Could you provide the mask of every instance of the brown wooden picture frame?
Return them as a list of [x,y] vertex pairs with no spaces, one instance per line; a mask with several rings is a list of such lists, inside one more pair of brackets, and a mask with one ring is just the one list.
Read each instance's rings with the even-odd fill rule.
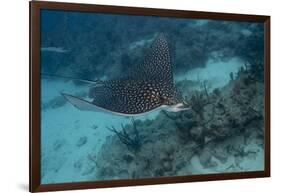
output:
[[[270,177],[270,16],[250,15],[223,13],[219,13],[192,11],[173,10],[129,7],[82,4],[52,2],[34,1],[30,1],[30,57],[30,96],[29,100],[30,108],[30,147],[30,180],[30,192],[50,191],[65,190],[80,189],[97,188],[140,185],[159,184],[189,182],[219,180],[236,179],[266,177]],[[232,173],[192,175],[190,176],[166,177],[139,179],[115,180],[98,181],[55,184],[42,185],[40,182],[40,110],[41,106],[40,101],[40,9],[68,10],[83,12],[92,12],[109,13],[135,15],[154,16],[159,16],[202,19],[226,20],[233,21],[264,22],[264,46],[264,77],[265,90],[264,94],[265,106],[265,139],[264,171]]]

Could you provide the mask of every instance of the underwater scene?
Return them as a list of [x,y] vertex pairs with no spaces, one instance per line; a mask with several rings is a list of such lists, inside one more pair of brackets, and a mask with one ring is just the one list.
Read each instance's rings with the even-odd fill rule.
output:
[[135,179],[172,176],[182,176],[204,174],[264,171],[264,27],[263,23],[165,17],[64,11],[54,10],[41,10],[41,65],[41,184],[127,179]]

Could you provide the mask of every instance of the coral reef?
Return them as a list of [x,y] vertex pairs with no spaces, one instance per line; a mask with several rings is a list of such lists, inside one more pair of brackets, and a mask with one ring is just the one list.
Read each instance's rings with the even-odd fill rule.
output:
[[[258,23],[236,22],[227,22],[211,20],[190,20],[162,18],[116,16],[110,15],[105,16],[101,14],[85,14],[57,12],[51,23],[47,16],[49,11],[45,11],[42,15],[42,21],[48,20],[50,22],[42,22],[42,47],[62,48],[68,52],[42,52],[42,73],[47,72],[50,74],[58,74],[74,78],[97,79],[107,76],[108,78],[119,77],[122,73],[126,73],[130,67],[141,62],[146,49],[151,44],[151,40],[159,33],[167,33],[171,44],[171,52],[174,65],[174,72],[181,74],[193,68],[204,67],[209,58],[216,60],[226,60],[234,56],[238,56],[250,64],[255,64],[257,59],[262,62],[263,52],[263,25]],[[130,28],[127,27],[128,23],[130,23]],[[79,28],[73,27],[79,25]]]
[[122,123],[122,131],[117,131],[113,125],[110,129],[110,127],[107,127],[108,130],[116,134],[122,143],[127,146],[128,150],[136,152],[140,150],[142,143],[143,139],[140,137],[139,132],[137,129],[136,123],[133,118],[131,119],[132,125],[132,134],[127,133],[126,130],[127,129]]
[[[148,177],[185,175],[223,172],[250,171],[261,168],[263,164],[262,158],[263,154],[263,113],[263,84],[256,81],[251,81],[251,71],[242,70],[238,73],[237,77],[229,82],[225,87],[208,92],[206,85],[203,84],[201,90],[197,90],[187,98],[186,96],[186,102],[191,106],[191,110],[174,113],[163,111],[154,120],[138,121],[140,120],[133,121],[131,125],[122,126],[122,131],[118,131],[114,128],[108,128],[116,134],[108,138],[97,157],[97,163],[103,163],[97,168],[96,179],[105,179],[143,178]],[[134,141],[136,136],[142,141],[140,146],[138,142],[137,151],[130,150],[136,146]],[[258,166],[250,165],[253,160],[257,160]],[[139,129],[136,131],[136,122]]]

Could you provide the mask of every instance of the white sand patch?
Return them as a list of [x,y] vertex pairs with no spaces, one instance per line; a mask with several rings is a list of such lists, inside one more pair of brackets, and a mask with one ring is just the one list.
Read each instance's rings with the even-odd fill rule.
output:
[[206,81],[210,84],[213,89],[216,88],[225,86],[229,81],[230,79],[230,73],[233,72],[234,76],[243,65],[243,64],[242,60],[236,57],[234,57],[229,60],[224,62],[222,61],[216,62],[212,60],[209,60],[204,68],[196,68],[189,71],[186,74],[178,76],[175,76],[175,81],[187,80],[200,81]]

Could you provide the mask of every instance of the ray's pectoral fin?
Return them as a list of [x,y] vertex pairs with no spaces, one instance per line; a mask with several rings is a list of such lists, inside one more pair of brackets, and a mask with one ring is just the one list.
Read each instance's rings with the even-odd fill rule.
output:
[[61,93],[62,96],[74,106],[79,109],[81,110],[88,111],[100,111],[97,106],[96,106],[90,102],[86,100],[70,95],[69,94]]
[[104,108],[96,105],[92,103],[89,101],[67,94],[63,93],[60,94],[75,107],[80,110],[85,111],[89,111],[103,113],[109,113],[113,115],[125,115],[127,114],[115,112]]

